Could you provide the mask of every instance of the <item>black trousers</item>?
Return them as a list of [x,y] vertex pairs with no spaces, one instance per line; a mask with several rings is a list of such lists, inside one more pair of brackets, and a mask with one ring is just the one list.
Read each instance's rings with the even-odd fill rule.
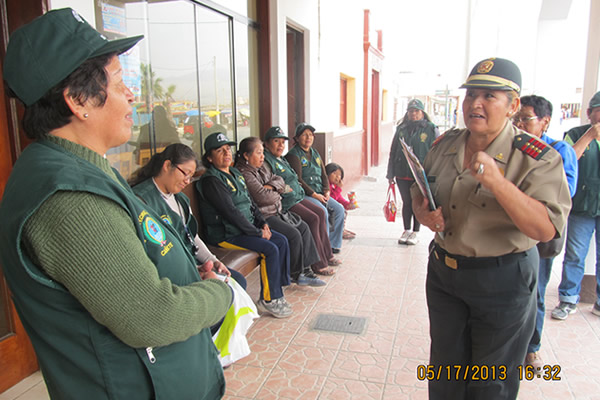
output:
[[269,216],[266,220],[270,228],[282,234],[288,239],[290,251],[290,277],[296,280],[301,273],[308,270],[312,264],[316,263],[320,260],[315,243],[308,225],[303,220],[297,228],[284,221],[279,216]]
[[410,188],[415,181],[409,180],[405,180],[398,178],[396,178],[397,185],[402,199],[402,215],[404,227],[405,230],[411,230],[411,223],[412,221],[413,231],[416,232],[420,231],[420,224],[415,216],[414,216],[412,208],[412,199],[410,191]]
[[[428,380],[430,400],[444,399],[516,399],[519,387],[519,366],[523,364],[535,323],[537,270],[539,264],[537,251],[535,247],[503,263],[501,257],[494,258],[492,263],[487,262],[479,268],[476,257],[465,260],[465,268],[461,268],[461,262],[455,263],[433,250],[429,257],[426,293],[429,314],[431,343],[430,365],[436,376]],[[457,364],[462,369],[457,380]],[[464,372],[467,368],[471,373],[465,378]],[[438,368],[443,372],[438,375]],[[458,268],[453,269],[448,264]]]

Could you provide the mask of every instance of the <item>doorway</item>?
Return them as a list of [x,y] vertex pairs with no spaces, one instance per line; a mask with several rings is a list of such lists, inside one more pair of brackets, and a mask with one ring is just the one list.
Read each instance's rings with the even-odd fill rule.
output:
[[304,86],[305,82],[304,77],[304,33],[293,28],[288,25],[286,37],[287,47],[287,82],[288,104],[288,136],[292,137],[298,124],[305,121],[305,105]]

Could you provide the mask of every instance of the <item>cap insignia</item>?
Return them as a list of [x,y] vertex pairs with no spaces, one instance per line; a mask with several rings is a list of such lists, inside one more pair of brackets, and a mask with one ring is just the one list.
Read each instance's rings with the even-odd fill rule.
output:
[[481,62],[477,69],[477,72],[483,74],[490,72],[494,66],[494,62],[490,60],[486,60],[486,61]]
[[227,139],[225,135],[221,133],[220,132],[217,136],[217,141],[221,142],[226,141],[227,141]]

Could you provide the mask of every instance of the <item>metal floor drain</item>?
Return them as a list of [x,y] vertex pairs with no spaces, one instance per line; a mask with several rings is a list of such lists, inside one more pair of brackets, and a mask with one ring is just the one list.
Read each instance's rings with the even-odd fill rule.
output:
[[342,333],[349,333],[358,335],[362,334],[366,324],[366,317],[355,317],[327,314],[319,314],[313,326],[313,330],[318,330]]

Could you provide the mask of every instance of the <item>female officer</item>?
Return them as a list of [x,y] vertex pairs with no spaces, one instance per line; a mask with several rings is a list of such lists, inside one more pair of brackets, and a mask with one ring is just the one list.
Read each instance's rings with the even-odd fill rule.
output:
[[408,104],[407,111],[397,128],[392,142],[386,177],[390,184],[394,184],[395,177],[402,200],[402,215],[404,227],[404,231],[397,243],[414,245],[418,242],[417,235],[420,229],[420,224],[413,214],[410,187],[414,182],[414,178],[402,150],[400,139],[404,140],[410,147],[421,163],[423,163],[432,143],[439,134],[437,127],[433,124],[424,109],[423,103],[417,99],[412,99]]
[[306,198],[310,201],[326,210],[328,215],[332,214],[333,220],[333,227],[329,229],[329,218],[327,219],[329,236],[333,253],[339,253],[342,243],[345,210],[342,205],[329,196],[329,185],[327,176],[325,172],[325,167],[319,154],[312,146],[314,141],[314,136],[315,128],[306,123],[302,123],[297,126],[295,133],[295,137],[296,144],[289,151],[285,157],[288,161],[296,173],[299,181],[306,194]]
[[570,205],[570,196],[559,153],[548,145],[514,127],[509,120],[518,109],[521,77],[518,67],[507,59],[493,58],[481,61],[473,69],[463,86],[467,91],[463,105],[463,113],[467,129],[448,131],[435,142],[426,158],[424,167],[431,183],[433,196],[438,208],[431,212],[428,203],[416,187],[412,188],[415,214],[420,222],[441,235],[436,235],[431,245],[426,286],[430,325],[431,345],[430,364],[445,371],[429,382],[429,399],[516,399],[519,386],[519,368],[523,362],[535,321],[536,286],[538,258],[535,244],[539,241],[547,241],[562,233]]
[[190,147],[179,143],[174,143],[166,147],[163,151],[152,156],[146,165],[139,169],[130,183],[134,192],[146,203],[160,213],[162,218],[176,229],[186,246],[200,264],[199,269],[201,275],[206,272],[212,270],[220,274],[230,276],[245,289],[247,284],[245,277],[237,271],[228,269],[207,247],[197,234],[198,224],[191,211],[190,200],[182,191],[191,181],[197,168],[198,161],[196,155]]
[[285,300],[282,287],[290,284],[290,266],[289,245],[285,236],[271,229],[249,195],[244,178],[236,168],[230,166],[232,162],[231,146],[236,143],[228,139],[224,133],[216,132],[205,138],[205,153],[201,160],[207,170],[196,184],[196,188],[199,194],[200,209],[205,227],[205,236],[212,244],[227,248],[241,248],[253,250],[261,254],[260,276],[261,288],[258,308],[263,312],[267,312],[277,318],[289,317],[292,313],[291,305]]
[[118,55],[135,45],[142,36],[109,41],[94,29],[74,10],[68,8],[51,11],[15,31],[11,37],[4,61],[4,78],[11,90],[25,105],[23,124],[27,135],[36,141],[27,147],[16,162],[5,190],[0,212],[1,262],[17,309],[34,347],[51,398],[138,399],[161,398],[210,399],[223,397],[225,388],[223,372],[208,329],[225,315],[231,303],[231,289],[211,271],[201,281],[195,262],[175,231],[135,196],[125,181],[103,156],[109,149],[126,143],[131,135],[133,94],[124,84]]

